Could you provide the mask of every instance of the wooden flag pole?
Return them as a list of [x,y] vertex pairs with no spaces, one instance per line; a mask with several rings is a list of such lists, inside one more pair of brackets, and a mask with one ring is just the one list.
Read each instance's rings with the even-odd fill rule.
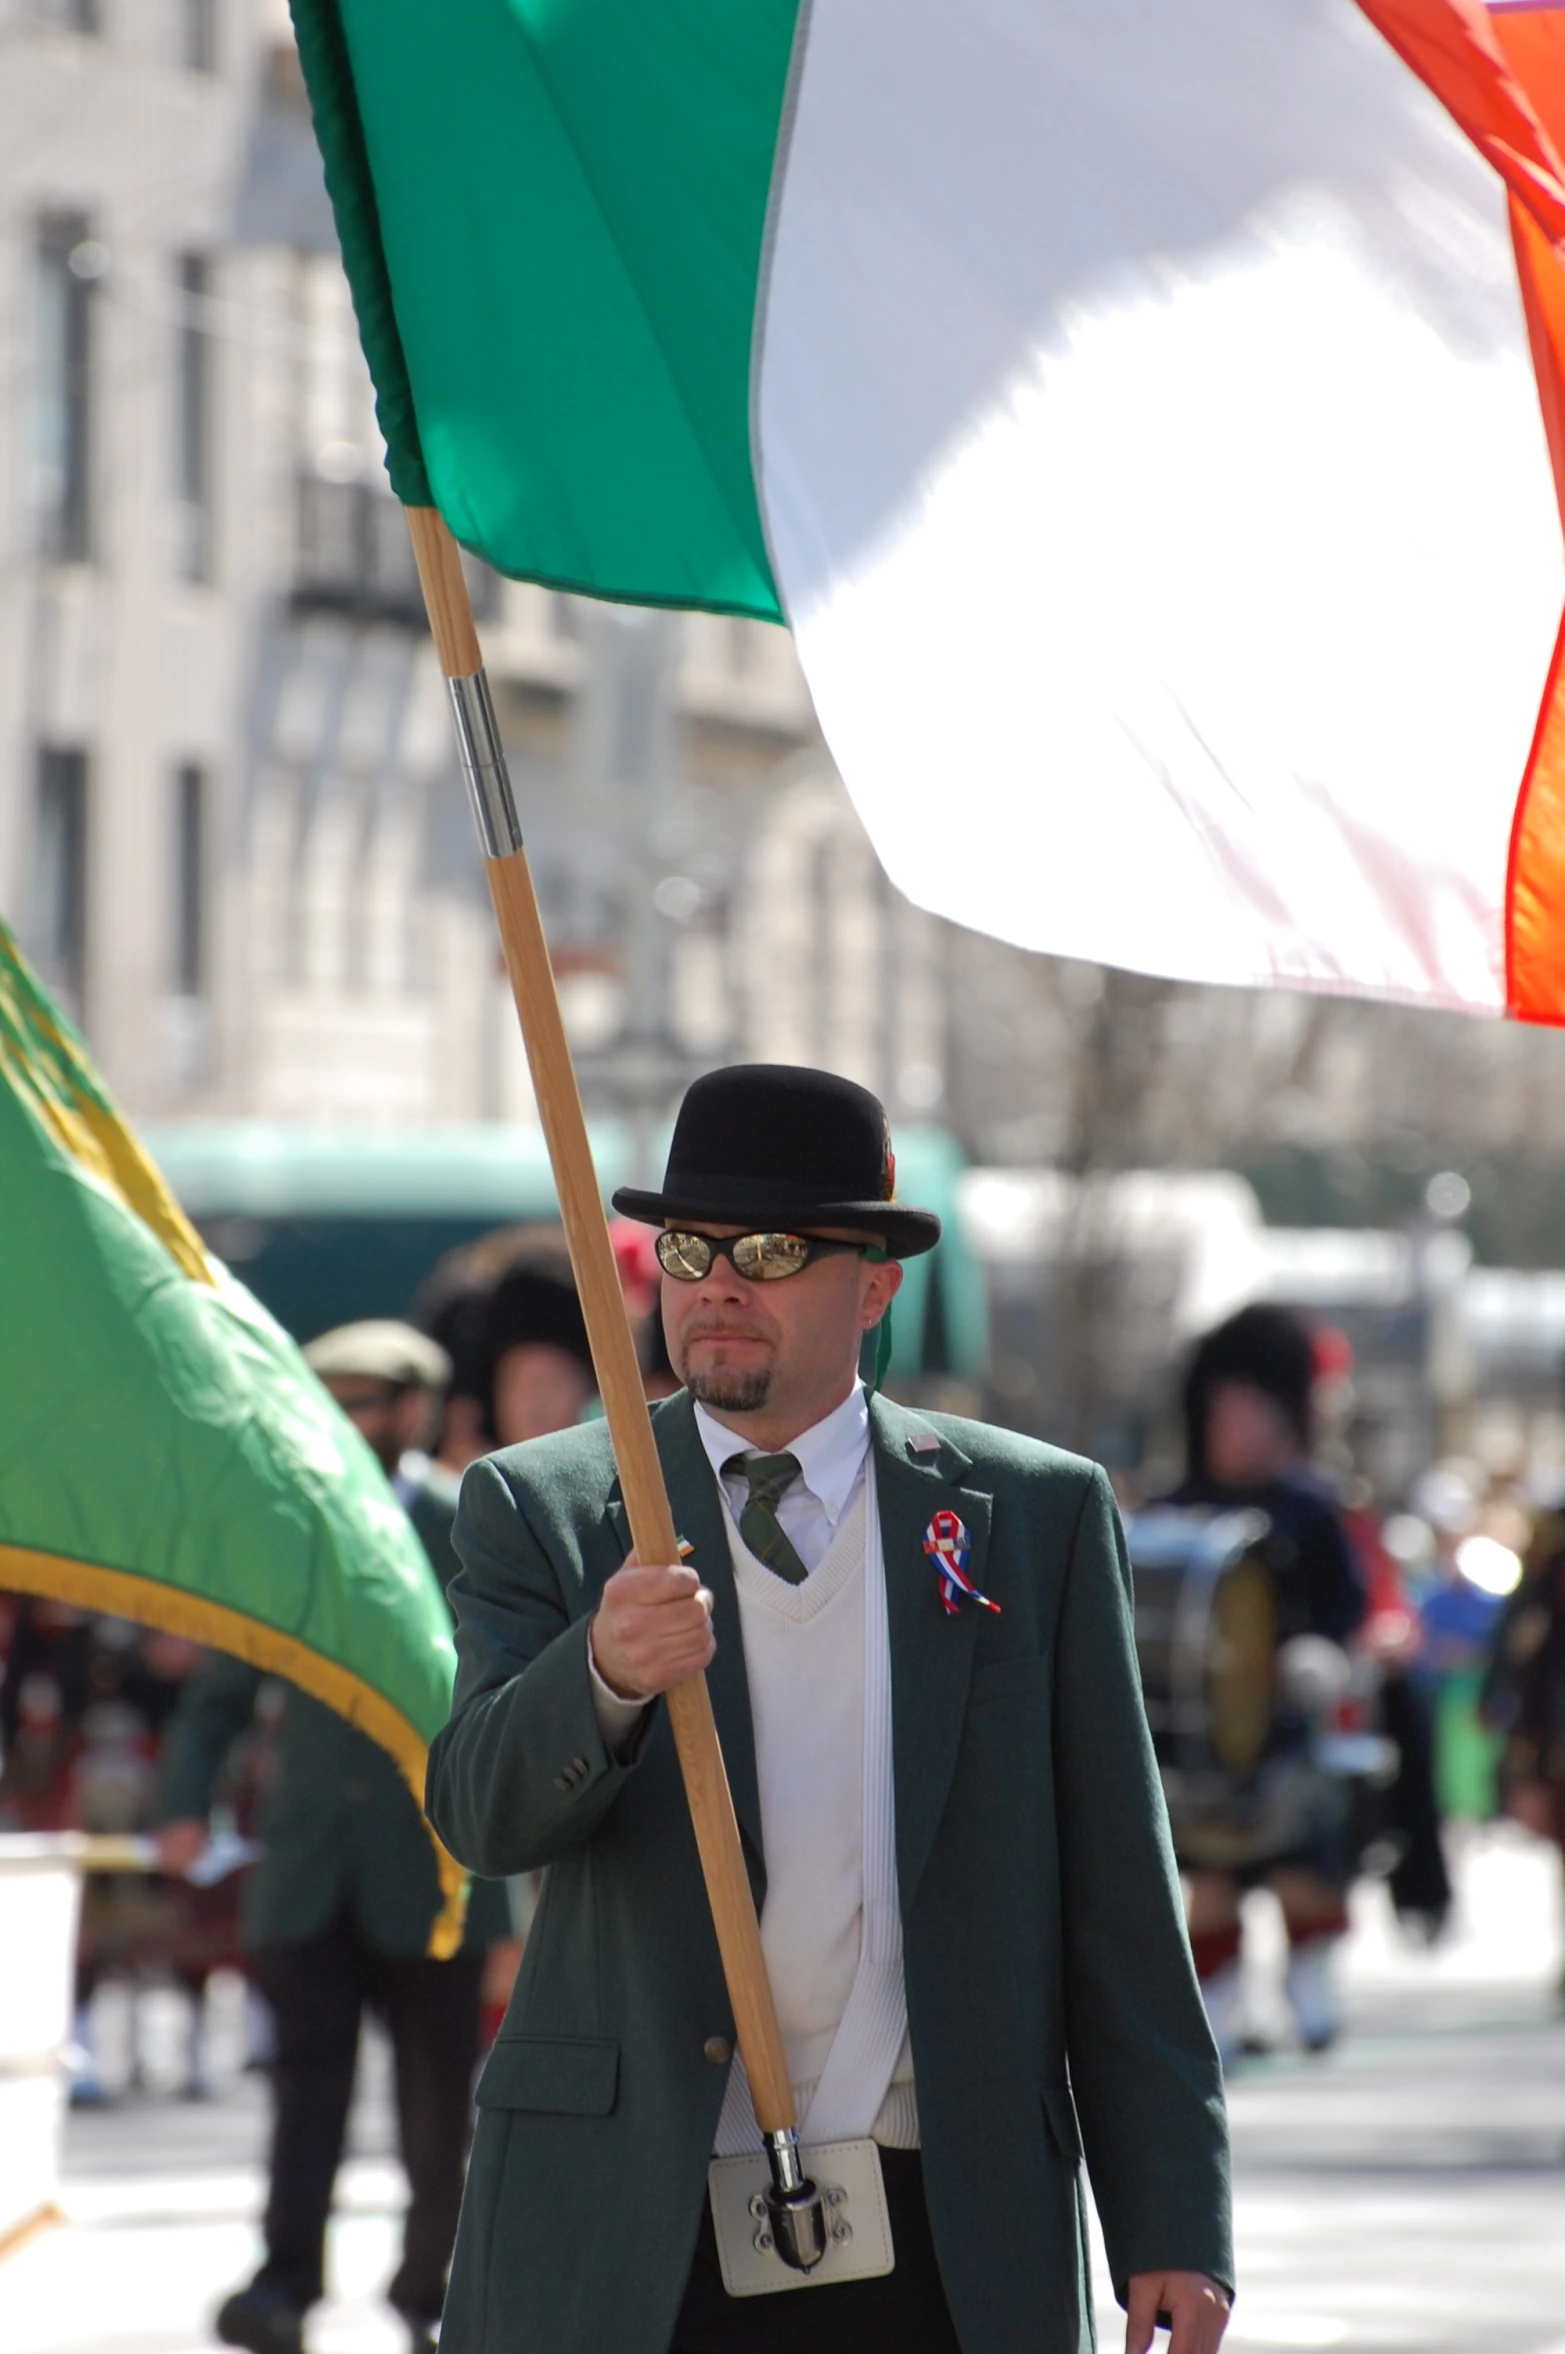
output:
[[[435,647],[449,686],[460,751],[485,854],[486,871],[551,1163],[636,1556],[647,1563],[678,1560],[676,1533],[656,1448],[530,870],[515,815],[458,548],[437,509],[409,506],[407,516]],[[774,2142],[795,2145],[796,2116],[733,1806],[704,1673],[671,1688],[666,1698],[735,2021],[758,2121],[777,2169]],[[788,2261],[788,2227],[784,2217],[777,2250]],[[784,2194],[803,2182],[795,2161],[792,2181],[778,2184]]]

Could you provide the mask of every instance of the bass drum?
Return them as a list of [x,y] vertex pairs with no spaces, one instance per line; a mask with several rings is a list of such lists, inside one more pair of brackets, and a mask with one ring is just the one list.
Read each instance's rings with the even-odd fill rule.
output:
[[1277,1743],[1278,1650],[1281,1634],[1279,1597],[1266,1552],[1271,1523],[1261,1512],[1162,1508],[1129,1517],[1126,1529],[1134,1582],[1136,1636],[1146,1709],[1181,1864],[1231,1871],[1285,1853],[1307,1835],[1321,1799],[1320,1777],[1293,1745]]

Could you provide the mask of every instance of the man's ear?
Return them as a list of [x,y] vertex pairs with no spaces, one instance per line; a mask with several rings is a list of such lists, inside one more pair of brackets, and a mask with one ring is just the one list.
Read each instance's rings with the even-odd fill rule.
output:
[[902,1284],[903,1268],[898,1261],[867,1264],[868,1279],[861,1299],[861,1325],[866,1331],[880,1322]]

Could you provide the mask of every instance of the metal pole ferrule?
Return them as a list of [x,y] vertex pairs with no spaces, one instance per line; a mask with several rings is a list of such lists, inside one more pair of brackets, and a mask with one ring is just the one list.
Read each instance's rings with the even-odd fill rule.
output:
[[763,2137],[770,2165],[774,2189],[785,2196],[794,2194],[802,2189],[805,2179],[800,2158],[797,2132],[790,2127],[778,2131],[765,2133]]
[[458,743],[459,755],[483,852],[486,858],[503,858],[522,848],[523,839],[486,675],[482,668],[469,675],[446,679]]

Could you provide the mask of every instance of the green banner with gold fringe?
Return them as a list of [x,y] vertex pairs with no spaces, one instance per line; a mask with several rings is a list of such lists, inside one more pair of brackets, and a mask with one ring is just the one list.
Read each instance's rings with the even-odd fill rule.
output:
[[[449,1617],[429,1560],[373,1455],[312,1374],[289,1337],[205,1247],[109,1098],[80,1038],[28,969],[9,930],[0,923],[0,1585],[184,1634],[286,1678],[349,1718],[392,1754],[421,1805],[427,1743],[446,1720],[455,1664]],[[460,1939],[465,1877],[440,1850],[444,1906],[430,1950],[448,1954]]]

